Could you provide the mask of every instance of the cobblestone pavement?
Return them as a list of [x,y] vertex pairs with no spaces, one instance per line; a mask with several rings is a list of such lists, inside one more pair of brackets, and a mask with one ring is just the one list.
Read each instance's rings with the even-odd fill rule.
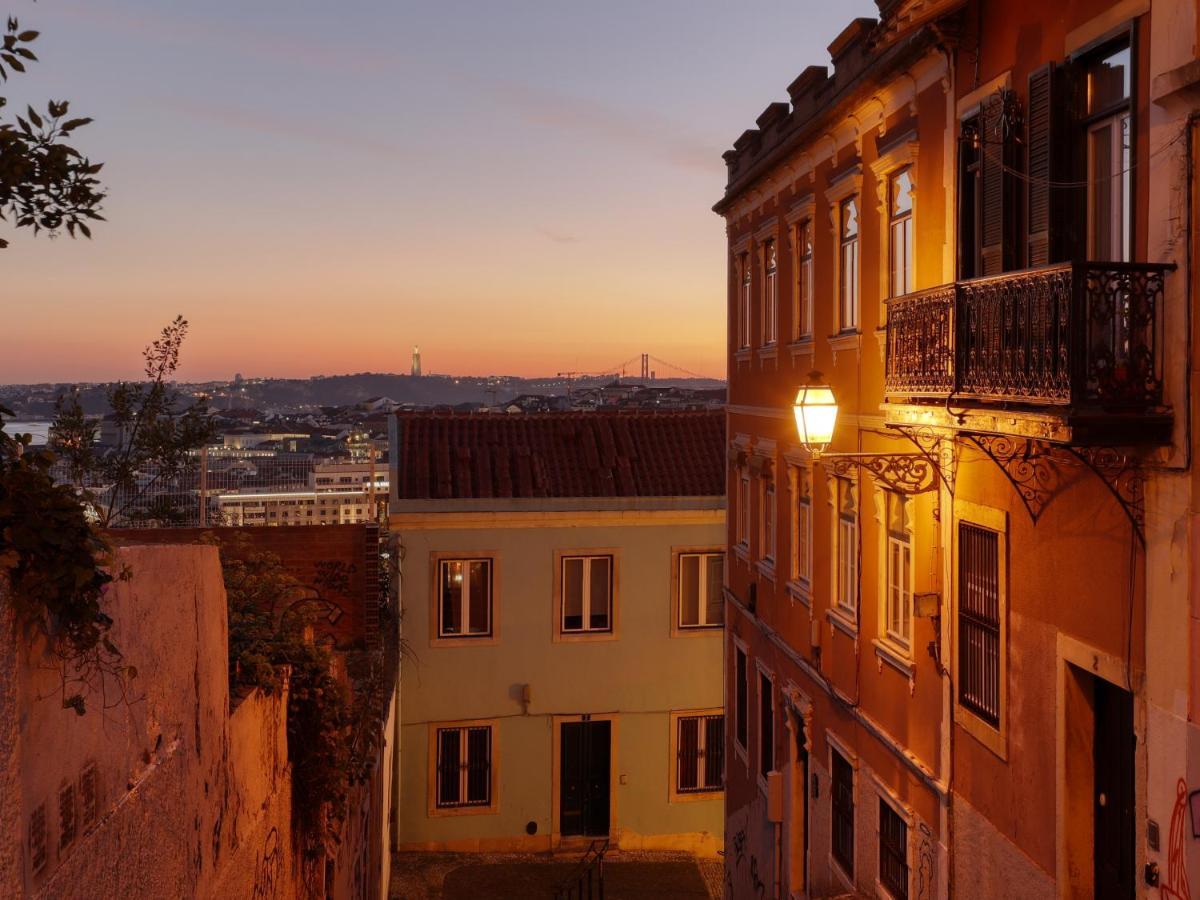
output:
[[[403,853],[393,856],[390,900],[535,900],[554,897],[554,889],[576,870],[579,856],[508,854]],[[720,900],[722,860],[699,860],[687,854],[610,851],[605,863],[605,900]]]

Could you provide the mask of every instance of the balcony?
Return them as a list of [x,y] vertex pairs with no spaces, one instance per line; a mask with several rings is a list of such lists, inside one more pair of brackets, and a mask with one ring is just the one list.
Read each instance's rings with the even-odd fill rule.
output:
[[1170,442],[1172,411],[1163,407],[1162,344],[1163,290],[1168,264],[1086,262],[1068,263],[940,286],[889,301],[886,342],[885,417],[888,424],[935,425],[1081,445],[1161,444]]

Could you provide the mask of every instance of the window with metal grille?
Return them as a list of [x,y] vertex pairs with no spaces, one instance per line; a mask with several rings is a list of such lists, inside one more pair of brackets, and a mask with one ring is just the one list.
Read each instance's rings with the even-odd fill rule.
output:
[[909,870],[907,855],[907,822],[882,798],[879,805],[879,881],[895,900],[908,900]]
[[492,633],[492,559],[446,559],[439,562],[439,637],[486,637]]
[[724,714],[681,716],[677,721],[676,787],[677,793],[693,793],[719,791],[723,788],[724,757]]
[[80,790],[81,818],[82,824],[85,828],[95,822],[98,812],[98,776],[96,763],[89,763],[82,769],[79,780]]
[[968,522],[959,522],[959,703],[994,727],[999,727],[1000,705],[1000,648],[999,537],[997,533]]
[[720,553],[680,553],[679,558],[678,587],[679,591],[678,616],[678,627],[687,629],[720,627],[723,623],[724,604],[722,595],[724,554]]
[[760,719],[759,724],[759,767],[760,775],[765,779],[768,773],[775,769],[774,714],[773,683],[765,673],[759,672]]
[[846,874],[853,878],[854,870],[854,777],[852,764],[834,749],[831,753],[832,759],[832,792],[831,797],[832,819],[832,855]]
[[612,556],[571,556],[562,558],[562,609],[561,627],[564,632],[612,631],[612,578],[613,560]]
[[58,798],[59,815],[60,819],[59,846],[60,851],[67,848],[74,841],[77,829],[76,796],[74,786],[70,784],[65,784],[60,787]]
[[45,869],[47,861],[47,843],[45,807],[42,803],[36,807],[31,814],[29,826],[29,844],[31,868],[34,874],[39,874]]
[[772,345],[776,343],[778,334],[777,267],[776,244],[774,240],[769,240],[763,246],[764,283],[762,336],[763,345]]
[[436,806],[440,808],[450,808],[491,805],[491,726],[467,726],[437,729]]
[[745,652],[740,648],[736,648],[735,656],[735,740],[745,751],[748,741],[748,685],[747,658]]

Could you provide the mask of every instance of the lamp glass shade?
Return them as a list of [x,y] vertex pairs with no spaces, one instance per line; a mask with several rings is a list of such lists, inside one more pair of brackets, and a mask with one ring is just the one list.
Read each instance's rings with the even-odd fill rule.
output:
[[810,384],[801,387],[797,395],[794,408],[799,440],[810,452],[821,452],[832,441],[838,410],[838,406],[831,388],[822,384]]

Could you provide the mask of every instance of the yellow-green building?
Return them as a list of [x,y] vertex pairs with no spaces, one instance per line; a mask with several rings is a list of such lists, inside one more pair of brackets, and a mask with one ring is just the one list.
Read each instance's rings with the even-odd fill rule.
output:
[[402,633],[411,653],[402,662],[396,838],[400,850],[545,850],[584,844],[598,836],[623,849],[685,849],[712,855],[721,847],[723,828],[722,591],[724,560],[724,425],[721,413],[651,413],[616,411],[533,415],[398,413],[392,421],[390,525],[399,558]]

